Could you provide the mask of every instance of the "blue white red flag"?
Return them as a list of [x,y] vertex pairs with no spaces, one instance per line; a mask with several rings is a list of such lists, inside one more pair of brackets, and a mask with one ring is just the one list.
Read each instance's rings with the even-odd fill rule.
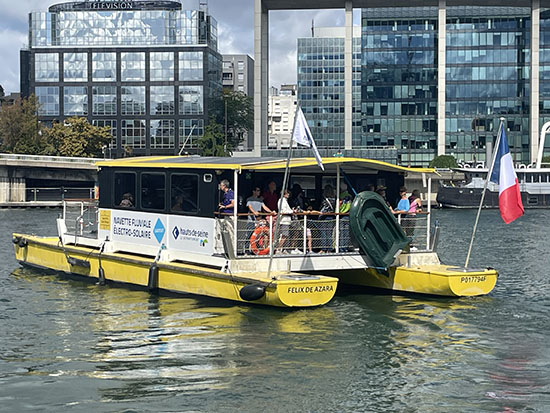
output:
[[501,134],[499,145],[495,152],[494,167],[489,181],[499,184],[499,208],[501,216],[505,223],[508,224],[524,214],[524,209],[522,204],[520,190],[518,180],[514,169],[513,162],[508,145],[505,131],[504,124],[502,121],[499,132]]
[[324,171],[324,166],[323,166],[321,157],[318,151],[310,130],[304,115],[300,107],[298,107],[296,114],[295,125],[292,137],[292,139],[297,143],[313,149],[314,155],[317,162],[320,168]]

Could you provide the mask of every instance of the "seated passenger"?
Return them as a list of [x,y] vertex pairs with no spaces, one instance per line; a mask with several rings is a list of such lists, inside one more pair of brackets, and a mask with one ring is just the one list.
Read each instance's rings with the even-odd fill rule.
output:
[[120,206],[129,208],[134,206],[133,201],[133,197],[131,193],[125,193],[124,195],[123,193],[122,199],[119,205]]

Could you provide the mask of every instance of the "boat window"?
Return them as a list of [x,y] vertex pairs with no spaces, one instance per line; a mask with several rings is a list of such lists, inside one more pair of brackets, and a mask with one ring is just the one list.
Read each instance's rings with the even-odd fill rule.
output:
[[161,210],[165,210],[165,175],[160,173],[141,173],[141,208],[146,209]]
[[176,213],[180,212],[195,213],[198,211],[198,183],[199,179],[198,175],[184,174],[172,174],[170,180],[171,188],[170,186],[171,211]]
[[115,172],[114,177],[114,200],[115,206],[119,206],[127,208],[135,208],[136,183],[136,174],[133,172]]

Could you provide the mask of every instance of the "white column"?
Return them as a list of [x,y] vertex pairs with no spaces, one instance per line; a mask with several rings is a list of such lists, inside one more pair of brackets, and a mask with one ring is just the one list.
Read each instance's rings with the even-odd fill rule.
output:
[[445,93],[446,83],[446,0],[439,0],[438,21],[438,66],[437,70],[438,76],[438,93],[437,114],[437,155],[441,155],[445,154],[445,134],[446,130],[445,119],[445,111],[446,97]]
[[269,70],[268,66],[269,60],[269,24],[268,11],[264,6],[262,0],[255,0],[254,29],[254,54],[255,58],[254,65],[254,153],[257,157],[261,155],[261,147],[267,145],[267,107],[269,75]]
[[539,116],[539,56],[540,34],[540,0],[532,0],[531,17],[531,55],[530,78],[530,151],[530,163],[537,162],[539,125],[540,121]]
[[352,0],[346,0],[345,5],[345,70],[344,72],[345,78],[344,123],[344,141],[345,149],[352,149],[353,101],[353,5]]

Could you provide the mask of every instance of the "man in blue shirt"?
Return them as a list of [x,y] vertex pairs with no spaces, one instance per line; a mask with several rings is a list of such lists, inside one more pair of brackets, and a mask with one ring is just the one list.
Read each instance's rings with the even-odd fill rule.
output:
[[218,207],[221,213],[233,214],[234,210],[234,193],[232,189],[230,189],[228,180],[225,179],[220,182],[219,187],[224,193],[222,201]]

